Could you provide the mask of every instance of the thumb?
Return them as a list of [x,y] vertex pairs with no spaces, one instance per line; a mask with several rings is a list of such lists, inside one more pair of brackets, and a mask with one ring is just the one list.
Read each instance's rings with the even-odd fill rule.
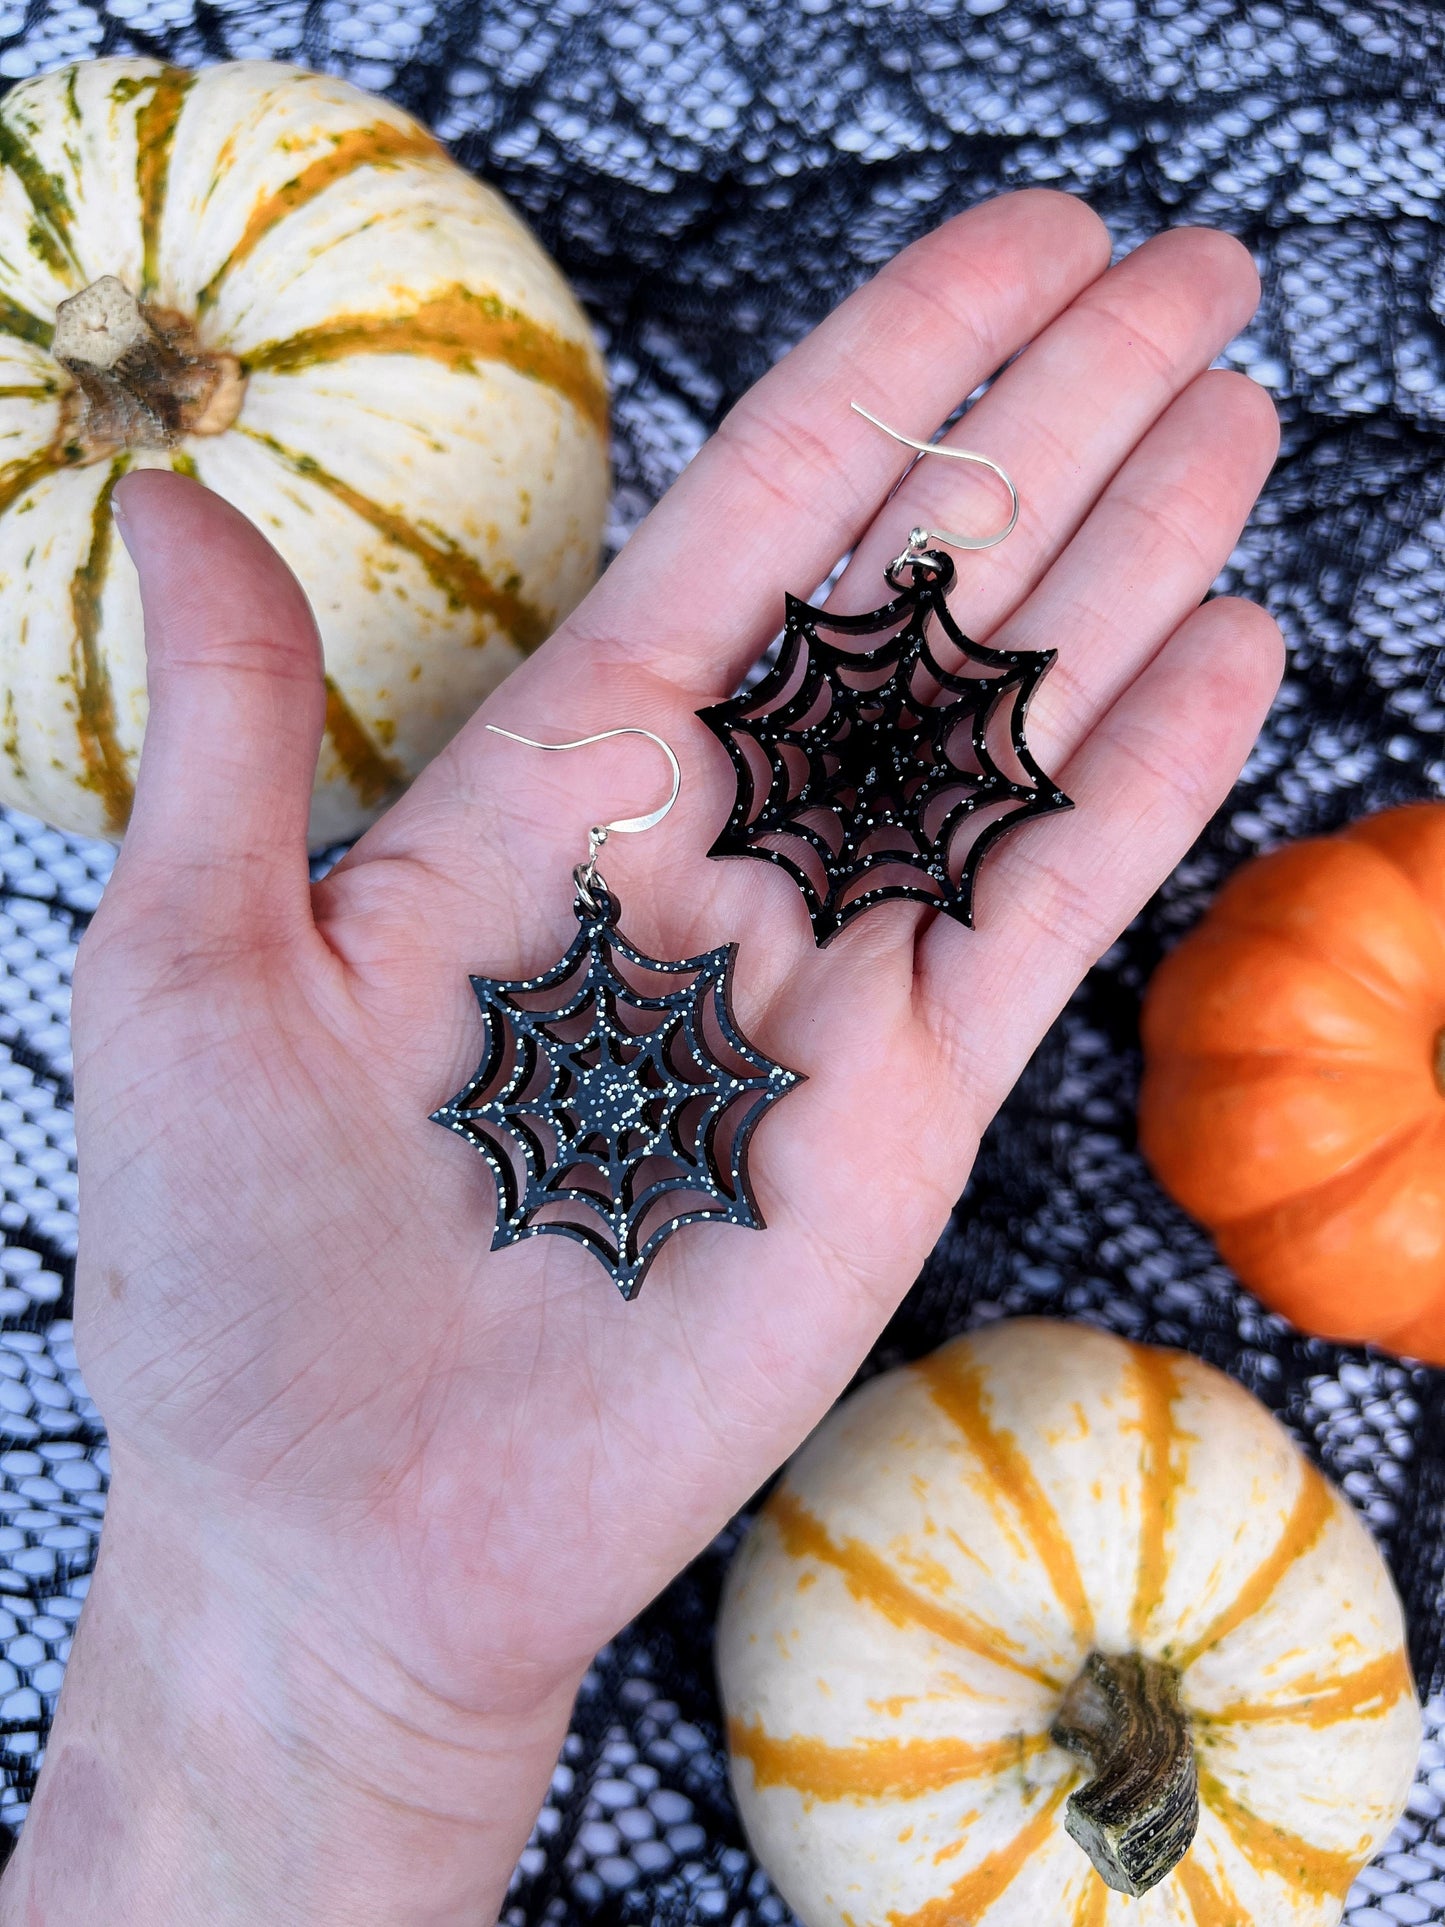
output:
[[149,470],[123,477],[113,497],[116,525],[139,574],[145,630],[149,711],[132,813],[119,869],[127,891],[140,882],[150,908],[174,898],[189,928],[244,924],[244,936],[308,917],[307,823],[325,711],[322,656],[314,618],[300,584],[260,532],[238,511],[198,483],[168,471]]

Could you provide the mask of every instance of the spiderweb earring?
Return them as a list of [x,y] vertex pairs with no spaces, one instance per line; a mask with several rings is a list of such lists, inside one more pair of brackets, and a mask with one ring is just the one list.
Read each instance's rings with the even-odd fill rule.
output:
[[[709,855],[757,857],[778,865],[798,882],[819,947],[877,903],[897,898],[924,902],[971,927],[975,878],[984,856],[1008,830],[1073,804],[1031,755],[1024,731],[1029,702],[1058,652],[991,649],[968,638],[949,614],[945,598],[955,579],[954,563],[938,544],[969,551],[993,547],[1014,531],[1021,507],[1012,481],[997,463],[972,451],[914,441],[854,403],[854,410],[920,456],[935,454],[980,464],[1004,481],[1012,511],[1004,528],[981,538],[914,527],[906,547],[884,571],[893,599],[865,615],[839,616],[788,594],[782,642],[776,660],[750,690],[698,713],[731,756],[737,779],[737,799]],[[957,668],[940,659],[934,635],[941,635],[959,660]]]
[[487,1031],[483,1056],[472,1078],[431,1118],[466,1139],[488,1161],[499,1198],[493,1250],[547,1232],[570,1237],[598,1256],[626,1300],[634,1298],[661,1246],[685,1224],[712,1221],[763,1228],[747,1176],[749,1142],[764,1113],[801,1079],[751,1045],[730,1008],[734,943],[679,962],[654,960],[630,944],[617,926],[621,907],[598,870],[598,852],[611,834],[643,832],[661,822],[676,802],[682,778],[677,758],[665,740],[642,728],[618,728],[566,743],[546,744],[488,724],[491,732],[543,751],[567,751],[626,735],[644,736],[664,751],[673,775],[668,800],[650,813],[591,828],[587,858],[573,872],[578,933],[564,955],[548,971],[521,981],[470,977]]

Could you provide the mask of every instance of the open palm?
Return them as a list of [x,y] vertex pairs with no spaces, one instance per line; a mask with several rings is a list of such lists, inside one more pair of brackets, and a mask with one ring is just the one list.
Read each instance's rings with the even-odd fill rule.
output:
[[[1250,604],[1200,600],[1229,553],[1275,451],[1274,411],[1260,389],[1208,365],[1253,310],[1255,273],[1237,243],[1199,230],[1165,234],[1111,268],[1102,224],[1068,197],[1026,192],[956,218],[886,267],[744,399],[584,604],[320,886],[308,885],[304,825],[325,701],[314,631],[299,590],[257,533],[192,482],[152,472],[121,484],[122,527],[143,574],[153,706],[132,830],[77,972],[75,1023],[84,1222],[77,1313],[86,1376],[112,1433],[118,1511],[190,1507],[275,1568],[306,1574],[306,1612],[335,1629],[334,1667],[413,1682],[411,1722],[567,1695],[591,1653],[705,1543],[836,1398],[921,1266],[965,1181],[980,1134],[1079,978],[1184,853],[1239,771],[1280,672],[1275,626]],[[1018,532],[997,551],[960,559],[954,613],[982,641],[1061,652],[1030,713],[1031,744],[1078,806],[1008,838],[982,869],[974,932],[907,903],[878,907],[818,953],[796,888],[767,864],[706,860],[734,793],[728,760],[693,712],[729,694],[778,626],[784,589],[805,593],[854,548],[834,605],[855,612],[883,600],[882,569],[914,525],[988,528],[1000,509],[996,485],[955,463],[922,462],[888,501],[906,457],[848,407],[851,399],[924,436],[1023,347],[968,417],[963,441],[1006,464],[1023,497]],[[687,1227],[662,1251],[637,1302],[624,1304],[593,1257],[561,1237],[490,1252],[495,1196],[483,1161],[427,1121],[476,1064],[482,1034],[467,972],[518,978],[550,966],[574,933],[571,876],[590,823],[649,809],[666,791],[663,759],[636,737],[550,758],[484,733],[483,718],[546,740],[639,724],[671,741],[684,768],[681,802],[657,831],[608,844],[605,867],[631,941],[662,959],[739,941],[735,1009],[751,1039],[808,1080],[765,1116],[752,1145],[753,1186],[768,1228]]]

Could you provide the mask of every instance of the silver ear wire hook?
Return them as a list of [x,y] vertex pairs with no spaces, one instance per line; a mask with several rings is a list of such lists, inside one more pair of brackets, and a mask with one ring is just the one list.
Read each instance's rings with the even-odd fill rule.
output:
[[599,909],[598,894],[608,895],[607,885],[599,873],[597,863],[598,852],[612,833],[639,833],[656,826],[670,813],[680,793],[681,773],[679,761],[669,744],[655,733],[637,726],[625,726],[604,731],[568,742],[544,743],[496,725],[489,724],[484,727],[490,732],[524,745],[547,752],[566,752],[627,735],[642,736],[658,746],[667,758],[672,774],[671,790],[667,801],[648,813],[593,826],[588,830],[589,846],[587,860],[573,869],[574,882],[586,908],[593,911]]
[[1002,542],[1014,531],[1020,516],[1020,497],[1012,480],[1000,463],[974,451],[916,440],[891,427],[854,400],[850,405],[854,411],[897,442],[916,451],[921,456],[938,455],[979,465],[989,470],[1001,480],[1010,494],[1011,512],[1006,525],[997,532],[981,537],[915,527],[910,533],[908,546],[890,567],[895,571],[906,563],[920,561],[933,541],[961,550],[972,551],[986,550]]

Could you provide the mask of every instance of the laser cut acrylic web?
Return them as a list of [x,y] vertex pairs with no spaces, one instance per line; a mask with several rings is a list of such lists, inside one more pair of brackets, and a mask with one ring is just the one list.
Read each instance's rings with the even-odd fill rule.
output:
[[[874,904],[895,898],[922,901],[971,926],[975,877],[984,855],[1004,835],[1026,821],[1073,805],[1033,758],[1024,735],[1028,704],[1057,653],[986,648],[966,637],[945,606],[955,567],[943,552],[926,551],[886,572],[898,596],[873,612],[846,618],[787,596],[784,637],[777,661],[751,690],[699,713],[727,749],[737,775],[737,799],[710,855],[759,857],[782,867],[800,885],[819,947]],[[931,621],[968,671],[946,666],[929,631]]]
[[540,976],[518,981],[471,977],[487,1030],[485,1053],[471,1080],[432,1119],[461,1135],[485,1157],[497,1184],[498,1212],[493,1250],[545,1232],[571,1237],[601,1258],[626,1300],[635,1297],[661,1245],[685,1224],[710,1221],[762,1229],[746,1169],[750,1136],[765,1112],[801,1078],[758,1052],[736,1024],[729,999],[735,944],[680,961],[658,961],[638,952],[616,928],[617,900],[594,884],[595,903],[576,899],[579,933],[560,961]]

